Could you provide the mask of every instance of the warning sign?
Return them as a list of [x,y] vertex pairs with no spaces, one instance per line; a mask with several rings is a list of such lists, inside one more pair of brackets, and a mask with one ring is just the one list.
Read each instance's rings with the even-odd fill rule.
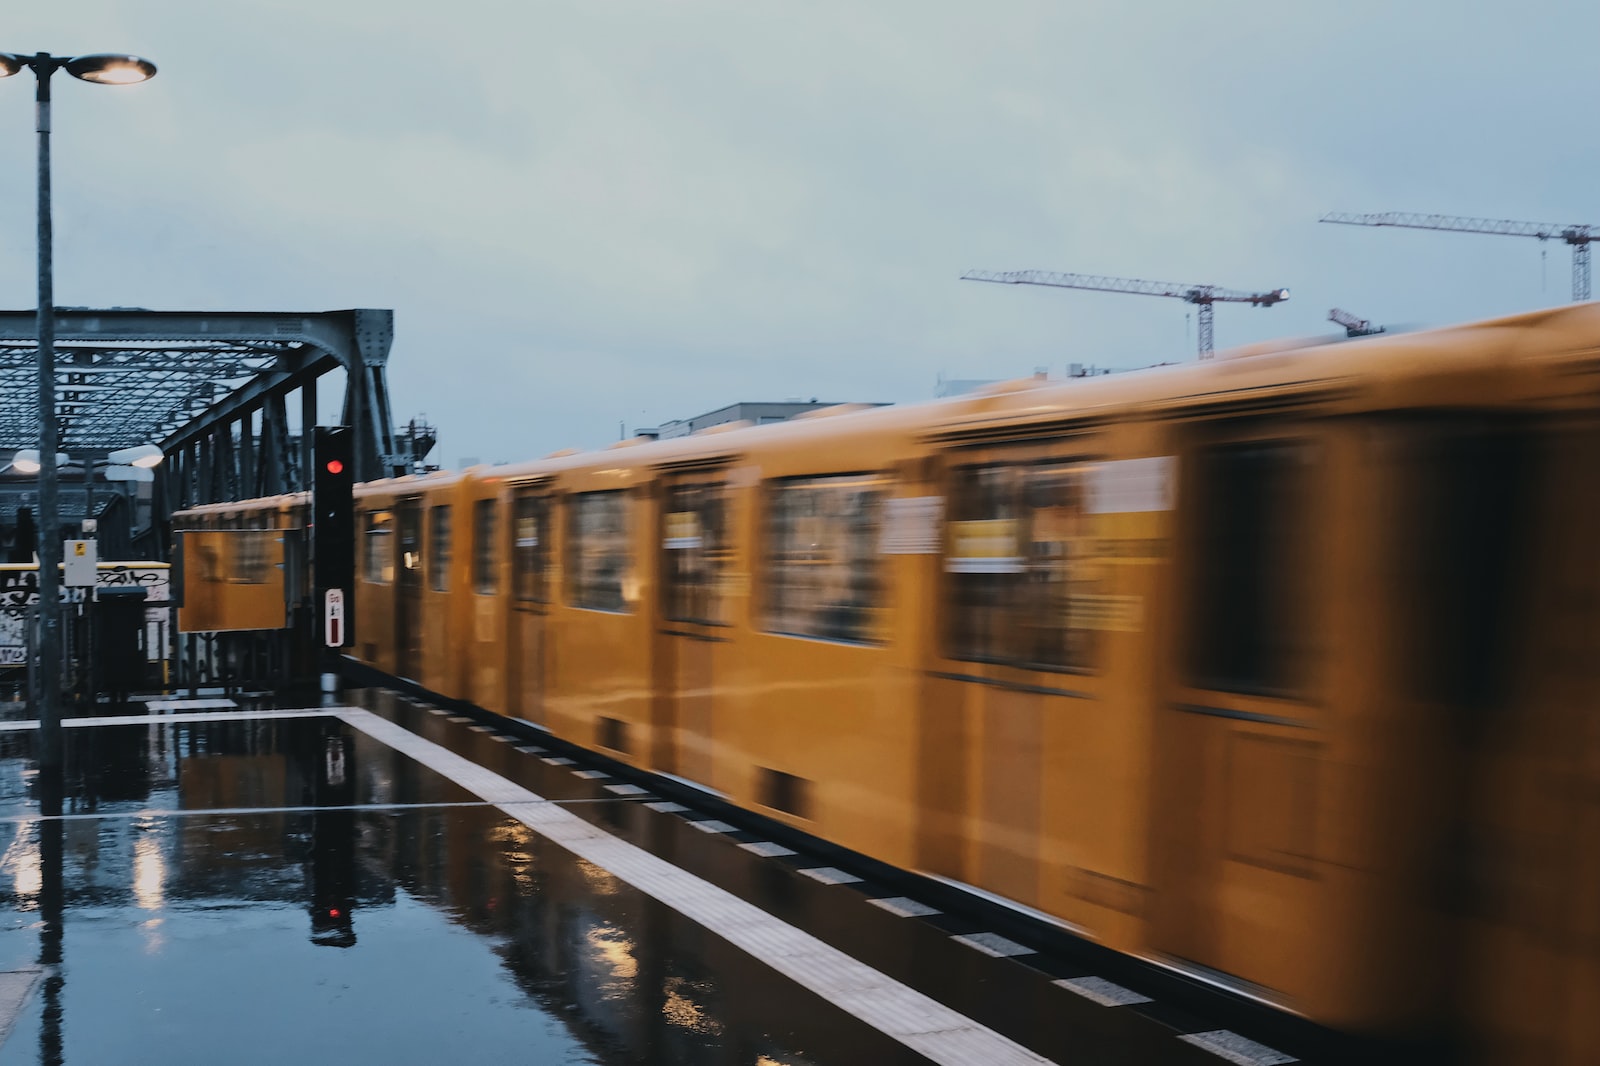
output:
[[94,587],[97,583],[97,543],[93,540],[69,540],[65,542],[66,550],[63,554],[63,584],[67,587]]
[[335,588],[326,590],[325,597],[325,644],[329,647],[343,647],[345,640],[345,597],[344,590]]

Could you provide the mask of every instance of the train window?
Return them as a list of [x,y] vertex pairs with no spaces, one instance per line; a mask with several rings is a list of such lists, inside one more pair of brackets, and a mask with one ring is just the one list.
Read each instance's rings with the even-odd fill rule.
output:
[[883,598],[877,548],[882,516],[885,480],[875,475],[843,475],[776,482],[768,498],[766,530],[765,627],[782,635],[810,637],[856,643],[876,642],[876,616]]
[[515,522],[513,556],[515,596],[520,600],[527,602],[546,602],[548,598],[546,583],[546,561],[548,557],[548,511],[545,499],[531,492],[523,491],[515,499]]
[[1092,606],[1101,583],[1086,506],[1085,464],[1059,462],[1009,463],[959,468],[954,472],[946,562],[949,611],[946,616],[946,641],[949,657],[1045,669],[1087,669],[1093,664],[1096,641]]
[[430,520],[427,569],[431,588],[436,591],[447,591],[449,587],[449,571],[452,558],[452,535],[451,506],[439,505],[430,509]]
[[265,584],[272,565],[273,544],[282,535],[273,530],[252,530],[239,528],[229,540],[233,547],[232,582],[243,584]]
[[1309,468],[1315,453],[1307,443],[1277,440],[1225,444],[1202,449],[1196,457],[1194,485],[1189,673],[1195,686],[1217,690],[1261,694],[1286,694],[1300,682],[1307,634],[1307,604],[1304,513]]
[[573,607],[622,613],[630,609],[633,578],[631,553],[628,538],[627,503],[624,491],[613,490],[580,494],[572,498],[569,510],[568,545],[568,571],[571,576],[569,598]]
[[497,515],[497,500],[483,499],[474,503],[473,580],[475,592],[479,594],[494,594],[497,590],[497,576],[496,563],[498,556],[496,539]]
[[1468,713],[1459,720],[1464,728],[1477,723],[1473,715],[1499,706],[1509,690],[1516,637],[1525,627],[1519,593],[1528,587],[1530,523],[1540,456],[1534,438],[1512,426],[1484,423],[1442,424],[1414,429],[1403,437],[1399,464],[1402,505],[1392,555],[1391,584],[1399,598],[1400,644],[1409,694],[1417,700],[1452,706]]
[[421,589],[422,573],[422,514],[420,502],[413,499],[399,503],[396,514],[396,535],[398,539],[397,570],[402,585],[413,591]]
[[386,510],[366,512],[364,516],[363,557],[363,577],[366,582],[376,584],[388,584],[394,579],[394,529],[393,512]]
[[726,622],[720,588],[721,576],[730,553],[725,537],[723,485],[701,483],[669,487],[662,531],[664,615],[669,620],[721,624]]

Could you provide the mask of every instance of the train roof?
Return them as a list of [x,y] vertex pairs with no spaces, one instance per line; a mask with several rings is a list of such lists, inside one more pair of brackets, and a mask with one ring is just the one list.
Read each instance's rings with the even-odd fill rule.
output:
[[279,506],[295,506],[308,503],[310,496],[308,490],[265,497],[255,498],[245,501],[229,501],[195,505],[178,510],[175,514],[185,515],[230,514],[247,507],[251,509]]
[[[1271,342],[1218,353],[1214,359],[1070,380],[1025,379],[999,383],[975,393],[909,405],[873,406],[849,405],[820,409],[784,422],[765,425],[726,424],[668,440],[629,439],[596,450],[556,452],[541,459],[375,481],[356,486],[357,496],[440,489],[466,478],[513,481],[532,480],[565,472],[621,467],[673,467],[740,455],[850,446],[855,440],[894,438],[904,440],[955,437],[1006,424],[1117,416],[1139,409],[1177,409],[1226,401],[1227,396],[1342,387],[1375,395],[1445,375],[1508,369],[1520,363],[1600,361],[1600,303],[1583,303],[1423,331],[1375,335],[1353,339],[1305,338]],[[242,506],[238,502],[191,507],[182,513],[226,513]],[[303,502],[305,492],[249,502],[251,506]]]
[[1522,360],[1554,360],[1600,354],[1600,303],[1586,303],[1530,312],[1480,322],[1407,333],[1380,334],[1354,339],[1318,337],[1281,340],[1220,352],[1212,360],[1155,366],[1135,371],[1061,381],[1029,379],[1000,383],[971,394],[915,404],[849,410],[823,409],[789,421],[761,426],[720,426],[669,441],[630,440],[592,451],[557,453],[547,458],[493,467],[492,475],[514,481],[622,461],[629,465],[671,466],[727,454],[806,446],[808,442],[857,435],[946,436],[1000,422],[1109,414],[1147,406],[1213,401],[1222,396],[1263,389],[1309,389],[1337,384],[1380,392],[1388,385],[1453,372],[1491,369]]

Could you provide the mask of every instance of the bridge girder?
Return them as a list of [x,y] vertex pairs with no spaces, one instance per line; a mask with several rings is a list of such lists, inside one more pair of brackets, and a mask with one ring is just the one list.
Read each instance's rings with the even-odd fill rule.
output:
[[[165,553],[166,519],[180,507],[304,489],[311,481],[310,428],[316,422],[317,380],[332,369],[345,370],[344,421],[354,428],[356,478],[369,480],[406,473],[410,456],[398,454],[387,391],[386,367],[393,339],[393,312],[382,308],[302,313],[262,312],[178,312],[120,308],[106,309],[59,308],[56,316],[57,396],[61,449],[76,458],[98,456],[136,443],[159,443],[167,459],[157,470],[151,549]],[[31,311],[0,311],[0,448],[36,447],[38,434],[36,317]],[[299,392],[301,433],[290,432],[288,396]]]

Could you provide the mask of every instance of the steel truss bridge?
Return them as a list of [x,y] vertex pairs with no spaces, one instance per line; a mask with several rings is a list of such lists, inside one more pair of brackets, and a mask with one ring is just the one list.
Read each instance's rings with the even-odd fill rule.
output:
[[[56,405],[62,453],[85,465],[117,449],[144,443],[159,443],[167,459],[156,470],[149,547],[165,555],[167,517],[181,507],[296,491],[310,486],[310,427],[317,423],[318,379],[333,369],[345,371],[341,422],[355,429],[355,475],[358,481],[407,474],[415,457],[397,446],[386,381],[386,366],[393,339],[393,311],[376,308],[306,313],[172,312],[122,308],[103,309],[59,308],[56,321]],[[0,451],[37,447],[39,432],[36,316],[30,311],[0,311]]]

